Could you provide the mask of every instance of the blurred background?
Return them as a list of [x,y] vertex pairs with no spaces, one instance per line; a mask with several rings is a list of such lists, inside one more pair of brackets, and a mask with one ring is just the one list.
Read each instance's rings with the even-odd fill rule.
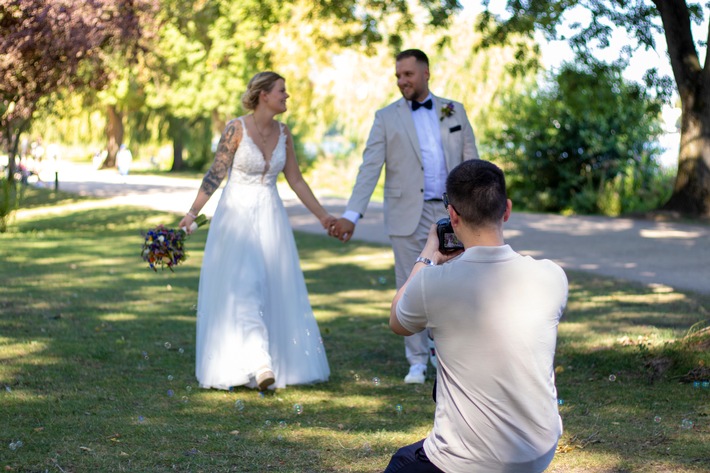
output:
[[[244,113],[240,99],[252,74],[271,69],[287,77],[288,112],[278,118],[288,123],[296,138],[300,163],[314,189],[336,196],[349,196],[375,111],[400,97],[394,74],[394,55],[402,49],[419,48],[429,54],[432,93],[465,103],[482,156],[505,168],[512,197],[519,209],[568,213],[625,214],[661,208],[682,191],[678,184],[679,169],[693,178],[695,171],[678,167],[679,157],[701,163],[710,159],[701,152],[685,157],[680,146],[684,114],[703,112],[682,107],[688,95],[680,94],[663,30],[669,26],[650,1],[646,7],[577,2],[454,1],[358,0],[305,1],[259,0],[94,0],[89,1],[3,0],[0,15],[3,32],[0,166],[8,177],[32,184],[52,181],[58,161],[86,162],[98,169],[115,169],[121,144],[132,153],[131,172],[203,173],[211,164],[218,139],[227,121]],[[691,4],[677,15],[689,20],[688,33],[707,39],[707,11]],[[703,216],[707,211],[702,192],[694,197],[702,205],[686,206],[690,214]],[[704,58],[706,45],[701,39],[690,42],[698,58]],[[710,186],[698,176],[701,189]]]

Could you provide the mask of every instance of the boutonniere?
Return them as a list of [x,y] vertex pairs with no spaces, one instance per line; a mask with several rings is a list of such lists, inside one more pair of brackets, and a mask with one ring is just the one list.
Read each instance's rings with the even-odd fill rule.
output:
[[445,104],[444,104],[441,109],[441,114],[440,121],[443,121],[444,118],[452,116],[454,112],[454,106],[453,102],[449,102]]

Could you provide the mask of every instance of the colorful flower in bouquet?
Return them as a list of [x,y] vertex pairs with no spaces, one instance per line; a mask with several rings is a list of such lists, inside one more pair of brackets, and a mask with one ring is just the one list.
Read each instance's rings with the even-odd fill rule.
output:
[[[157,272],[158,265],[163,269],[167,266],[173,272],[173,266],[178,265],[188,257],[184,246],[184,242],[187,237],[187,232],[183,229],[170,229],[162,225],[158,226],[144,233],[145,240],[143,246],[141,254],[143,260],[148,262],[150,268]],[[199,215],[193,225],[200,226],[207,222],[207,218],[203,215]]]

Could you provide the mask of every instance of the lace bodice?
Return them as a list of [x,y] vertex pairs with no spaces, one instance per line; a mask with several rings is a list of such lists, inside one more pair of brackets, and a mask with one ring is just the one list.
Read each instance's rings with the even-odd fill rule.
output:
[[240,117],[243,133],[241,142],[235,154],[232,166],[230,181],[241,184],[260,185],[266,185],[270,186],[275,185],[278,174],[283,170],[286,160],[286,136],[283,125],[279,122],[279,138],[275,147],[272,153],[271,160],[267,163],[262,152],[249,135],[243,119]]

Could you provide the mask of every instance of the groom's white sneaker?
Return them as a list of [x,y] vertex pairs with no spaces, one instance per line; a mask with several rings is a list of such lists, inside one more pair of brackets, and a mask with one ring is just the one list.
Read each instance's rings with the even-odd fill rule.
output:
[[409,372],[405,377],[404,382],[408,384],[424,384],[426,377],[426,371],[427,367],[423,364],[415,364],[410,367]]

